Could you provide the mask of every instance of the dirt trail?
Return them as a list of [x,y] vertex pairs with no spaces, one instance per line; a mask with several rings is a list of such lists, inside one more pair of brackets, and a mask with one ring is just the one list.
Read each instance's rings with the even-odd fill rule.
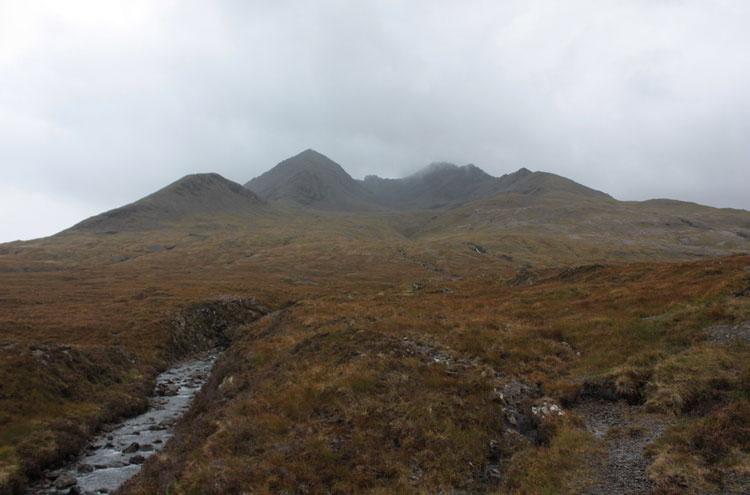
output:
[[652,485],[647,476],[646,471],[651,461],[643,453],[646,446],[660,436],[669,424],[663,417],[643,414],[638,406],[632,406],[623,401],[614,402],[592,399],[586,399],[574,407],[574,411],[585,419],[589,430],[594,436],[606,442],[607,458],[591,464],[596,473],[594,485],[590,487],[586,493],[593,495],[615,494],[622,495],[646,495],[651,493]]

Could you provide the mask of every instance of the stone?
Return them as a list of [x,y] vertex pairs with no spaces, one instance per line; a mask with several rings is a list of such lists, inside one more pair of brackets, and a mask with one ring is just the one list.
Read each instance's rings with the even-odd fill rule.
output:
[[83,463],[85,464],[81,464],[77,467],[77,471],[80,473],[88,473],[92,472],[94,469],[93,465]]
[[143,464],[145,461],[145,457],[141,455],[137,455],[130,457],[129,461],[130,463],[131,464]]
[[45,475],[46,478],[50,480],[54,480],[56,479],[63,474],[63,470],[54,470],[52,471],[48,471]]
[[124,449],[121,451],[124,453],[134,453],[138,451],[140,447],[139,443],[133,442],[128,446]]
[[56,489],[61,490],[77,485],[77,479],[72,474],[68,473],[63,473],[56,479],[54,485]]
[[177,395],[179,390],[179,386],[169,383],[159,383],[156,388],[156,394],[160,396],[172,396]]

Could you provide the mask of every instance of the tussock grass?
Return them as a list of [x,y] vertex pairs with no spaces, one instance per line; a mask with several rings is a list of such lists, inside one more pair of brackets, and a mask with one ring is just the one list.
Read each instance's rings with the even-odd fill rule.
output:
[[[730,408],[748,398],[747,347],[725,348],[706,343],[705,326],[750,320],[747,298],[736,296],[746,285],[748,256],[680,263],[612,264],[649,258],[671,260],[709,253],[708,245],[683,252],[667,245],[629,246],[607,236],[574,238],[545,231],[516,233],[478,232],[495,206],[486,204],[487,211],[455,210],[408,238],[392,229],[393,217],[373,214],[363,229],[361,217],[319,215],[244,225],[237,218],[218,229],[181,225],[173,230],[145,233],[91,234],[19,245],[0,259],[0,336],[13,347],[2,347],[0,366],[0,472],[8,478],[59,459],[58,438],[82,440],[97,424],[123,414],[144,398],[147,380],[177,356],[169,321],[186,303],[221,294],[253,295],[278,311],[230,332],[233,343],[169,448],[147,464],[143,475],[130,484],[130,493],[435,493],[441,491],[543,493],[574,491],[574,480],[587,478],[585,463],[599,448],[575,422],[552,425],[536,441],[509,432],[505,407],[494,390],[508,382],[528,383],[540,395],[572,405],[584,382],[611,383],[623,397],[684,420],[686,437],[668,436],[656,446],[652,478],[666,490],[678,486],[677,459],[688,459],[695,467],[685,479],[715,487],[719,475],[735,468],[732,459],[745,448],[738,443],[723,447],[697,441],[710,428],[733,431]],[[31,346],[41,343],[69,347],[81,359],[36,373]],[[530,275],[522,285],[508,285],[522,264]],[[121,349],[133,359],[113,364],[110,349]],[[488,253],[474,253],[466,245],[468,235]],[[462,215],[471,222],[467,229],[450,231]],[[585,261],[610,264],[571,269],[570,264]],[[699,414],[715,415],[714,423],[701,426]],[[503,479],[487,475],[491,466],[499,466]],[[154,243],[172,248],[149,252]]]

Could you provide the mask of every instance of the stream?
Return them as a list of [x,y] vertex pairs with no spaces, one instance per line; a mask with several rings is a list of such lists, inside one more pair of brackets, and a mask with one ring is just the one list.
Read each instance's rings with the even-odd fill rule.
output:
[[174,424],[187,411],[194,396],[209,377],[216,353],[201,358],[183,363],[157,376],[155,394],[150,400],[148,410],[144,413],[120,423],[109,431],[100,434],[93,438],[84,452],[72,462],[60,468],[46,473],[42,480],[29,486],[28,493],[36,495],[47,494],[100,494],[112,492],[141,469],[141,465],[147,457],[160,450],[171,436]]

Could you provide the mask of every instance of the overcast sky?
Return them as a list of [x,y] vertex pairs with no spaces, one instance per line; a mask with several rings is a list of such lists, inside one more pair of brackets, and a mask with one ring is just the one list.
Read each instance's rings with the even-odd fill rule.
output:
[[241,184],[306,148],[314,148],[338,162],[356,179],[372,173],[386,177],[402,177],[434,161],[470,162],[497,176],[522,168],[557,173],[626,200],[666,197],[750,210],[750,2],[743,0],[690,0],[350,1],[158,1],[0,0],[0,242],[50,235],[96,213],[136,200],[191,172],[217,172]]

